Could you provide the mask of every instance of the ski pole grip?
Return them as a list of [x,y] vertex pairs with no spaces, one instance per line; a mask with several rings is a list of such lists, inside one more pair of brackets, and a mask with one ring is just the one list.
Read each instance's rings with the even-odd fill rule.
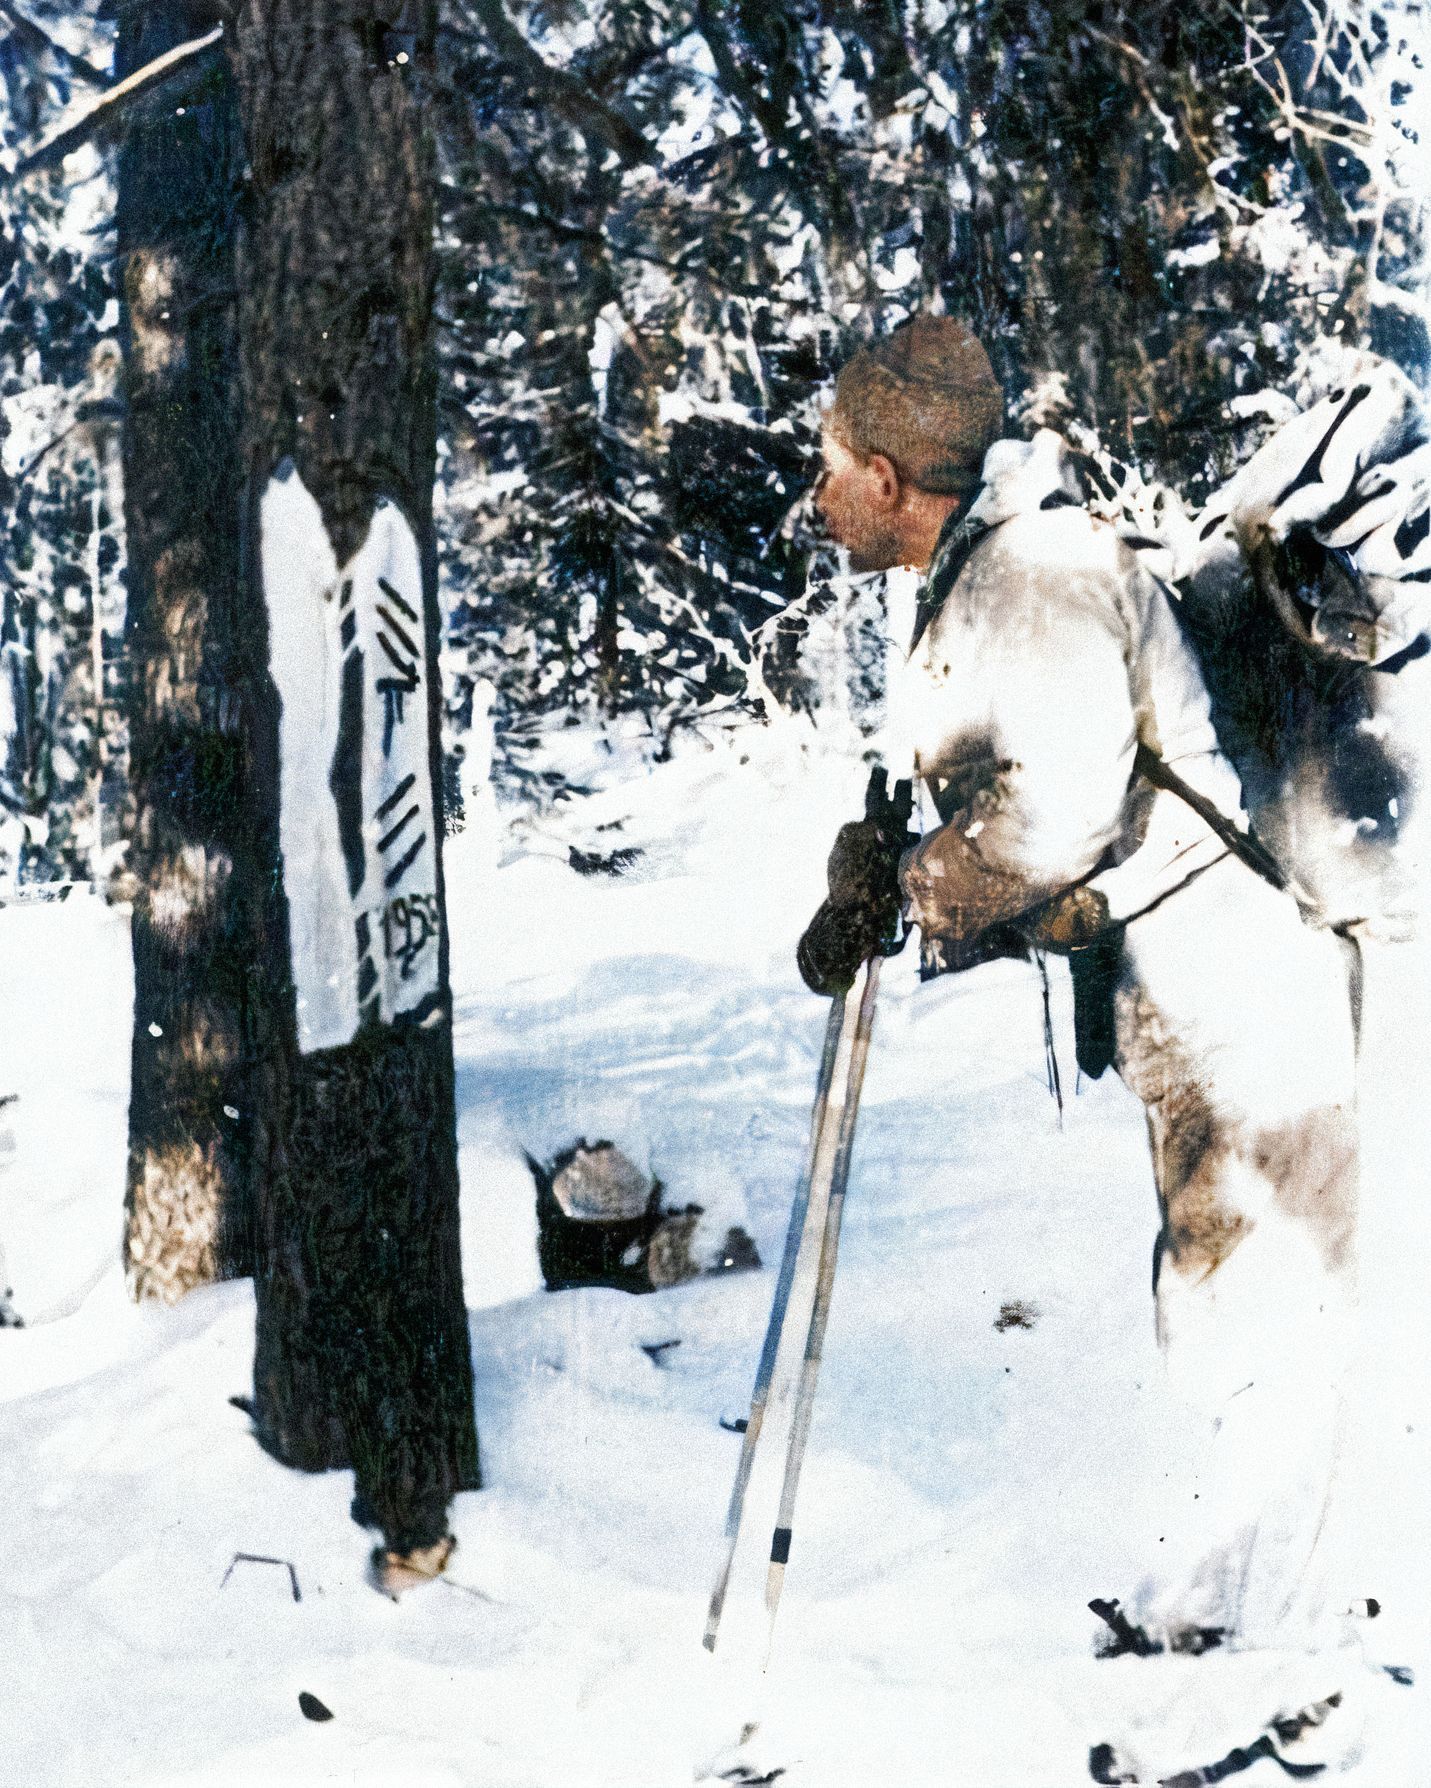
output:
[[902,836],[908,829],[913,813],[913,784],[909,778],[901,778],[895,782],[892,797],[889,791],[888,773],[883,767],[877,765],[872,769],[865,796],[865,818],[885,831]]

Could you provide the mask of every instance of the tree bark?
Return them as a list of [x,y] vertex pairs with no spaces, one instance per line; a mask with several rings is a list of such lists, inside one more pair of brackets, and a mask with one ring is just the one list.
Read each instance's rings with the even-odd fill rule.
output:
[[[248,1185],[251,1121],[244,1039],[256,859],[242,823],[248,756],[245,713],[237,694],[241,640],[238,434],[232,371],[236,348],[232,253],[240,169],[235,94],[227,67],[217,58],[181,109],[169,104],[137,112],[120,155],[117,223],[123,292],[127,407],[123,435],[125,505],[129,559],[126,633],[131,670],[130,855],[135,990],[125,1264],[134,1296],[172,1301],[196,1285],[249,1270],[251,1251]],[[183,0],[120,9],[118,57],[120,75],[213,24],[211,9]]]
[[427,96],[433,21],[428,0],[243,0],[227,39],[240,98],[248,171],[238,270],[247,592],[268,628],[254,819],[271,870],[263,958],[270,996],[257,1049],[264,1079],[259,1160],[255,1419],[262,1442],[282,1461],[309,1470],[352,1464],[358,1480],[354,1516],[381,1529],[389,1551],[411,1553],[444,1538],[451,1495],[478,1483],[469,1342],[460,1270],[451,1011],[442,867],[437,598],[431,503],[435,466],[433,167]]

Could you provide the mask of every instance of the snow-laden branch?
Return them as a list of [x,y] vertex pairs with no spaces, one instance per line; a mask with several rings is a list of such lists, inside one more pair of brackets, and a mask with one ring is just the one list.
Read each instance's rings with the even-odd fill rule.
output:
[[528,90],[543,97],[576,128],[613,151],[624,165],[632,167],[657,160],[653,147],[630,120],[595,93],[586,82],[547,62],[506,13],[502,0],[465,0],[462,11],[477,25],[498,57],[527,84]]
[[90,139],[120,113],[130,102],[172,78],[223,37],[222,23],[204,35],[175,46],[95,97],[71,108],[46,138],[19,159],[11,179],[18,179],[47,166]]
[[0,17],[8,19],[19,36],[33,49],[55,56],[63,63],[70,75],[94,87],[105,88],[108,84],[108,77],[103,71],[95,67],[84,57],[70,50],[10,0],[0,0]]
[[1378,307],[1397,310],[1416,319],[1431,328],[1431,299],[1414,292],[1390,284],[1379,279],[1369,281],[1368,294],[1371,304]]

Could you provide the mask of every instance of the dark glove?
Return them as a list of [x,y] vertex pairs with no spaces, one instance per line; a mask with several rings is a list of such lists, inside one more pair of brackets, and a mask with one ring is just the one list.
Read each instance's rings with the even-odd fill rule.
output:
[[1088,947],[1109,929],[1111,923],[1107,899],[1101,892],[1085,884],[1069,887],[1049,901],[1033,909],[1019,920],[1019,928],[1031,946],[1058,954],[1072,955]]
[[903,945],[899,864],[902,853],[915,839],[908,826],[913,807],[911,783],[901,780],[890,797],[884,770],[873,771],[866,796],[866,818],[841,827],[827,866],[830,897],[823,903],[799,942],[796,961],[805,984],[818,993],[830,995],[848,990],[861,964],[871,956],[893,954]]

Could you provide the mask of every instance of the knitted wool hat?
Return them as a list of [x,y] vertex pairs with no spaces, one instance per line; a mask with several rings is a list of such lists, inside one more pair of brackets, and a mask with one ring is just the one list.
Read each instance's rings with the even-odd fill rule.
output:
[[827,427],[860,459],[878,453],[891,460],[902,477],[923,490],[940,495],[964,494],[976,482],[987,448],[998,438],[1003,416],[1003,393],[984,348],[965,326],[950,318],[918,316],[896,328],[887,338],[855,353],[839,373]]

